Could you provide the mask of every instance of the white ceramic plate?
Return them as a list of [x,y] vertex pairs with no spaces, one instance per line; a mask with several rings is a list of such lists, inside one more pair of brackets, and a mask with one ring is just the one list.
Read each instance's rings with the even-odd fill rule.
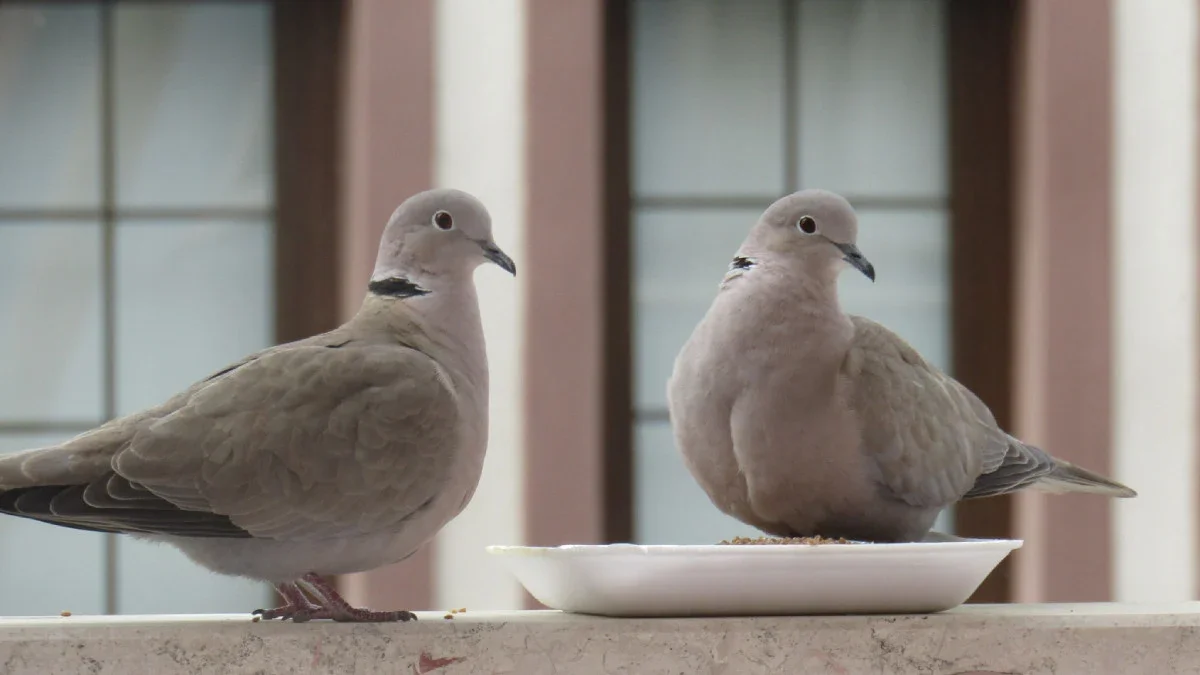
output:
[[499,557],[533,596],[548,607],[572,612],[613,616],[698,616],[923,613],[943,611],[961,605],[1011,551],[1023,545],[1021,540],[952,539],[945,541],[896,544],[754,545],[575,545],[556,547],[489,546],[488,553]]

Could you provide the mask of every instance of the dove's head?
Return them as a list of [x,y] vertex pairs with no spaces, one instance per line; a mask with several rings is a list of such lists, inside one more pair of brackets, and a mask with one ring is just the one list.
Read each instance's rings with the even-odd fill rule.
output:
[[441,279],[469,279],[472,272],[482,263],[490,262],[515,275],[515,263],[493,241],[490,214],[479,200],[466,192],[452,189],[435,189],[419,193],[404,201],[393,213],[382,236],[376,264],[371,280],[371,291],[392,295],[407,293],[419,295],[427,291]]
[[812,189],[797,192],[781,198],[768,208],[753,229],[747,241],[748,248],[777,255],[804,266],[807,272],[836,274],[847,265],[855,268],[874,282],[875,273],[872,265],[856,247],[857,217],[849,203],[841,196],[825,190]]

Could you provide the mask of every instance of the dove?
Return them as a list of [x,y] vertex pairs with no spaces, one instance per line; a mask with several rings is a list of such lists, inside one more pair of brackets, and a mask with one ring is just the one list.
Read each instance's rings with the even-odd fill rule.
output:
[[870,319],[845,314],[838,304],[837,281],[842,270],[852,268],[874,281],[876,270],[856,245],[857,218],[850,204],[839,195],[823,190],[804,190],[784,197],[770,206],[752,228],[718,286],[714,301],[678,354],[667,387],[669,414],[676,444],[690,473],[720,511],[775,536],[823,536],[875,542],[918,542],[929,532],[939,511],[956,501],[1036,488],[1051,492],[1088,492],[1117,498],[1137,495],[1127,487],[1055,457],[1004,432],[982,400],[927,361],[898,335]]
[[112,421],[58,445],[0,457],[0,512],[71,528],[129,535],[173,545],[193,561],[217,573],[271,582],[285,604],[254,613],[267,620],[401,621],[416,618],[409,611],[374,611],[352,607],[324,577],[373,569],[408,557],[467,506],[480,478],[488,441],[488,367],[473,272],[487,260],[516,275],[515,262],[494,243],[489,213],[478,199],[460,190],[440,189],[415,194],[398,206],[383,232],[376,262],[361,308],[348,322],[324,334],[265,349],[216,372],[159,405]]

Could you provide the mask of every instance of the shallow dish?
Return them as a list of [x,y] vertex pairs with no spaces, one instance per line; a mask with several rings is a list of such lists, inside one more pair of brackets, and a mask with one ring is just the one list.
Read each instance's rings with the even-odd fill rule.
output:
[[571,612],[615,616],[698,616],[934,613],[961,605],[1009,553],[1023,545],[1021,540],[948,539],[941,541],[896,544],[744,545],[572,545],[556,547],[492,546],[487,551],[501,559],[529,592],[547,607]]

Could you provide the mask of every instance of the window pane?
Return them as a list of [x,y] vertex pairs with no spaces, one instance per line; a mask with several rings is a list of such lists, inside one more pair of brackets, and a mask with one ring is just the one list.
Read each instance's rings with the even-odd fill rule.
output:
[[954,526],[955,508],[953,504],[943,509],[939,514],[931,529],[934,531],[950,534],[954,534]]
[[663,408],[666,404],[666,386],[677,354],[709,307],[732,258],[758,216],[758,212],[742,209],[641,210],[634,218],[634,319],[635,405],[638,409]]
[[853,195],[923,197],[946,195],[946,122],[945,61],[943,51],[943,8],[941,0],[800,0],[797,51],[800,177],[803,187],[820,187]]
[[[100,614],[104,612],[105,579],[104,566],[104,535],[61,527],[0,514],[0,616],[56,615],[65,610],[77,614]],[[37,435],[0,433],[0,454],[47,446],[66,440],[72,435]]]
[[763,536],[758,530],[720,512],[692,477],[675,447],[671,429],[667,422],[638,422],[635,435],[635,542],[643,544],[712,544],[736,536]]
[[116,45],[117,161],[118,206],[124,207],[266,207],[272,202],[273,181],[270,163],[271,117],[270,9],[265,2],[232,3],[117,4],[115,14]]
[[710,0],[666,1],[642,1],[633,3],[633,118],[634,192],[639,195],[778,194],[783,186],[784,147],[782,99],[783,47],[781,2],[727,2]]
[[905,339],[930,362],[945,370],[950,369],[950,302],[949,235],[946,214],[940,211],[890,211],[858,210],[860,228],[858,240],[859,247],[876,268],[877,282],[873,283],[853,269],[847,269],[839,279],[839,294],[844,311],[865,316],[884,325]]
[[27,5],[0,5],[0,208],[98,208],[100,200],[99,159],[99,98],[100,30],[99,13],[96,5]]
[[273,279],[270,223],[259,221],[155,222],[120,222],[117,227],[116,336],[117,409],[124,415],[158,403],[202,378],[252,352],[270,345],[273,333]]
[[[268,222],[217,221],[209,222],[119,222],[117,236],[117,402],[121,414],[133,412],[158,403],[230,363],[271,343],[273,326],[271,228]],[[118,610],[123,613],[243,612],[265,602],[265,586],[254,582],[214,575],[197,566],[171,547],[123,538],[118,547]]]
[[0,421],[70,421],[99,422],[103,417],[103,377],[101,231],[99,223],[44,222],[23,224],[0,222],[0,337],[0,404]]
[[193,563],[174,547],[121,536],[117,543],[117,614],[156,614],[247,613],[262,606],[270,606],[273,591],[264,583],[247,579],[218,575]]

